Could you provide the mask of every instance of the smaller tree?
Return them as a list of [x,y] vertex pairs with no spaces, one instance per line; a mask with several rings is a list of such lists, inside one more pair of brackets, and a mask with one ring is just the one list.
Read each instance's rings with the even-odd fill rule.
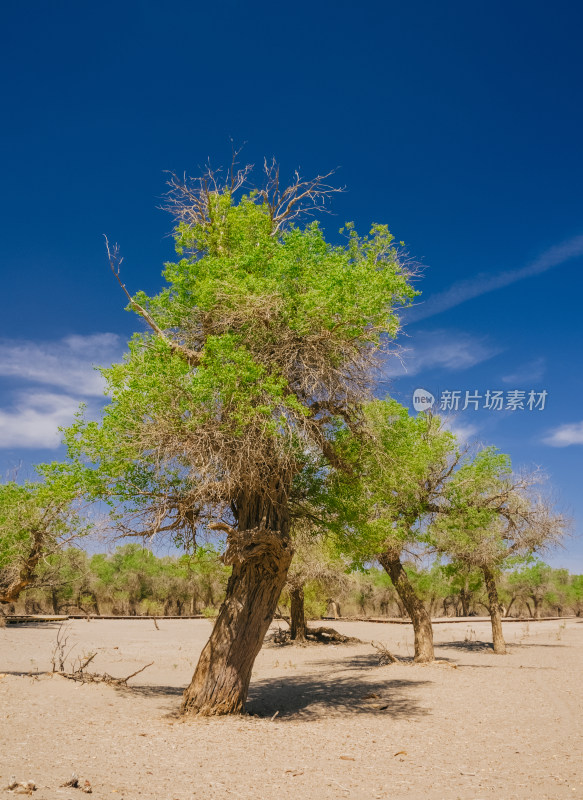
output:
[[441,511],[445,487],[462,455],[453,434],[444,428],[439,418],[428,414],[412,417],[405,408],[392,399],[374,401],[366,405],[364,423],[365,435],[346,442],[347,458],[351,458],[354,468],[351,475],[339,474],[333,476],[330,494],[337,518],[339,547],[359,565],[377,560],[388,574],[413,625],[415,641],[415,662],[428,662],[434,659],[433,634],[430,615],[403,562],[413,556],[425,542],[425,528],[434,514]]
[[50,557],[88,532],[91,526],[81,516],[75,502],[79,494],[73,480],[62,478],[50,481],[18,483],[12,481],[0,485],[0,603],[15,602],[24,590],[35,585],[42,567],[47,565]]
[[[43,594],[48,597],[53,613],[57,614],[76,609],[86,612],[100,613],[95,576],[90,569],[90,559],[85,551],[77,547],[68,547],[49,556],[41,563],[33,586],[39,590],[31,592],[36,595]],[[27,591],[27,600],[31,591]]]
[[557,606],[561,604],[561,596],[564,604],[568,590],[568,577],[563,570],[554,570],[542,561],[535,561],[535,563],[526,566],[509,576],[509,584],[518,599],[522,601],[527,608],[532,618],[540,619],[543,608],[545,604]]
[[577,616],[580,617],[583,613],[583,575],[575,575],[571,577],[570,586],[570,602]]
[[502,610],[496,583],[502,571],[539,552],[547,550],[560,541],[567,528],[567,520],[553,509],[550,503],[533,490],[542,479],[538,473],[513,476],[509,457],[490,447],[483,450],[457,470],[448,484],[444,509],[433,521],[431,532],[434,541],[443,553],[471,568],[479,568],[484,576],[492,625],[494,653],[506,654],[506,647],[502,630]]

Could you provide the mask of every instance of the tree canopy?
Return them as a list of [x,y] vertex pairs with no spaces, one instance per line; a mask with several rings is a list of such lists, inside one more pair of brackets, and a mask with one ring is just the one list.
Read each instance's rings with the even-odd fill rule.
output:
[[76,482],[70,477],[62,476],[56,480],[20,483],[13,481],[0,484],[0,602],[11,602],[17,599],[20,593],[33,583],[47,558],[89,531],[91,526],[80,514],[75,502],[80,495]]
[[[123,362],[104,370],[110,399],[100,422],[87,421],[81,413],[65,434],[70,456],[89,493],[132,510],[134,527],[154,533],[165,530],[194,532],[195,526],[227,510],[241,492],[266,491],[289,492],[293,475],[303,467],[306,451],[320,451],[332,464],[337,460],[329,430],[335,417],[353,425],[359,405],[371,390],[374,360],[388,337],[395,337],[399,324],[395,307],[409,303],[415,294],[387,227],[375,224],[368,236],[359,236],[351,225],[345,226],[346,245],[329,245],[316,221],[301,229],[275,213],[273,192],[252,191],[237,200],[231,185],[212,189],[182,185],[173,206],[176,213],[175,244],[181,259],[165,266],[166,288],[153,298],[139,292],[128,304],[148,323],[148,330],[134,336]],[[120,262],[112,252],[112,265],[118,274]]]

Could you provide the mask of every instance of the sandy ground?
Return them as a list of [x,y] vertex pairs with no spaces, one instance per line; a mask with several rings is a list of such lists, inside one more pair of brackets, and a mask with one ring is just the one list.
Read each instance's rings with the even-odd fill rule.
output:
[[[77,789],[58,788],[74,772],[91,783],[94,798],[161,800],[252,798],[256,800],[316,798],[467,800],[526,798],[583,798],[583,620],[503,624],[511,654],[497,657],[491,650],[489,624],[482,622],[436,625],[437,655],[451,664],[380,666],[371,644],[289,646],[265,645],[256,662],[247,709],[255,716],[181,721],[177,715],[181,692],[189,680],[212,623],[206,620],[160,621],[158,631],[151,620],[67,622],[73,657],[97,650],[94,669],[123,677],[151,660],[155,664],[130,682],[130,689],[80,684],[42,672],[49,670],[58,624],[11,626],[0,630],[0,761],[0,799],[11,776],[37,782],[36,800],[72,800],[86,796]],[[403,659],[412,656],[412,633],[409,626],[339,621],[336,629],[365,641],[380,640]]]

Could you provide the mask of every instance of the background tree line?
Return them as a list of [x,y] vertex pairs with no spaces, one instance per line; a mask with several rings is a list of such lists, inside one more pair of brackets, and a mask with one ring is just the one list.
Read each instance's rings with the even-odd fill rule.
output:
[[[83,550],[71,547],[45,561],[32,587],[22,593],[17,601],[3,607],[10,613],[99,614],[129,616],[186,616],[202,614],[214,617],[223,601],[230,568],[222,563],[219,550],[209,545],[199,548],[194,555],[157,557],[149,548],[133,543],[121,546],[109,554],[89,554]],[[279,614],[289,618],[294,596],[300,589],[303,593],[305,619],[319,619],[328,615],[407,618],[408,614],[391,580],[385,571],[376,566],[349,572],[341,562],[322,555],[322,542],[315,542],[312,558],[295,558],[279,603]],[[565,569],[555,569],[538,560],[502,574],[497,587],[504,616],[538,618],[546,616],[583,615],[583,575],[572,575]],[[424,567],[405,561],[403,569],[430,617],[484,616],[489,614],[489,599],[483,577],[479,571],[459,569],[455,565],[437,563]]]

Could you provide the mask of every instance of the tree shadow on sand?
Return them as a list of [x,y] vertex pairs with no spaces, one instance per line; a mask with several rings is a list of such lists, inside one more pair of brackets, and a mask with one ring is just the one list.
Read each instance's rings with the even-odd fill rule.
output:
[[392,717],[419,717],[427,714],[428,710],[419,706],[413,695],[416,690],[426,685],[430,681],[398,680],[383,680],[371,681],[348,677],[314,677],[299,675],[273,678],[252,682],[246,709],[248,713],[263,717],[271,717],[277,713],[278,719],[295,718],[299,716],[303,719],[319,719],[332,716],[358,714],[382,714]]
[[[435,648],[444,648],[461,650],[467,652],[493,652],[493,644],[490,642],[476,641],[452,641],[454,642],[435,643]],[[536,643],[538,642],[529,643],[506,640],[507,647],[512,649],[517,648],[559,648],[564,647],[567,645],[548,643]]]
[[184,691],[184,687],[180,687],[164,685],[135,685],[129,684],[128,686],[118,687],[119,691],[127,693],[128,690],[145,697],[169,697],[174,696],[178,697],[183,695]]
[[[314,669],[314,675],[296,675],[284,674],[251,682],[245,713],[261,717],[272,717],[277,712],[277,719],[317,719],[337,715],[364,714],[383,714],[393,717],[418,717],[427,714],[428,710],[419,706],[413,695],[418,689],[430,684],[430,680],[389,679],[390,666],[379,666],[378,653],[354,654],[348,658],[313,660],[303,665],[308,669]],[[176,686],[160,685],[130,685],[118,691],[129,691],[147,698],[167,698],[171,700],[182,696],[184,689]],[[412,664],[412,658],[402,658],[401,664]],[[370,672],[375,672],[374,680],[369,679]],[[177,714],[174,708],[169,710],[171,716]],[[359,672],[359,676],[351,676],[349,672]]]
[[435,643],[435,648],[442,648],[460,650],[467,652],[493,652],[493,644],[489,642],[477,641],[451,641],[453,642]]
[[18,621],[20,622],[7,621],[6,624],[5,630],[14,631],[26,629],[58,630],[67,620],[61,621]]
[[[377,652],[362,654],[356,654],[347,658],[334,660],[327,659],[317,660],[312,660],[305,663],[309,666],[318,669],[323,669],[327,672],[334,671],[342,672],[356,670],[373,670],[383,669],[383,666],[379,664],[379,654]],[[399,656],[399,663],[404,664],[413,664],[413,656]]]

